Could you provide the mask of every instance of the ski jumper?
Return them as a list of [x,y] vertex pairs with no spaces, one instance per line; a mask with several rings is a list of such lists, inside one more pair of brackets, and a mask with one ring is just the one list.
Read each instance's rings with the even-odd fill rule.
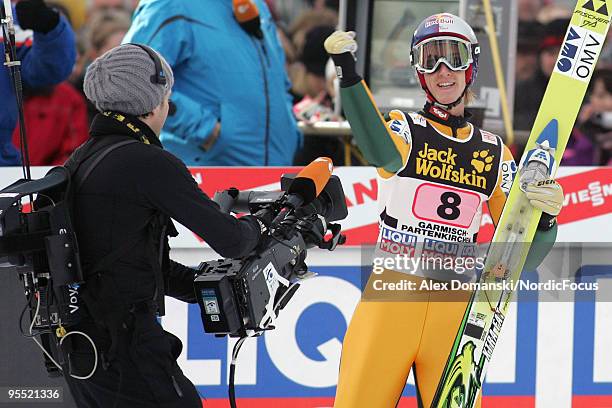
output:
[[[366,158],[377,168],[379,179],[379,202],[380,230],[377,245],[379,249],[390,242],[407,249],[416,242],[475,242],[482,215],[482,206],[486,202],[494,223],[498,222],[517,168],[511,153],[498,136],[477,128],[463,118],[452,116],[436,106],[427,103],[423,111],[405,113],[398,110],[391,111],[386,122],[376,107],[366,83],[360,79],[351,81],[343,81],[341,90],[344,109],[356,139]],[[433,398],[470,296],[470,292],[453,291],[452,302],[447,291],[412,290],[382,298],[373,281],[381,279],[387,283],[413,279],[418,287],[424,278],[387,270],[381,275],[371,275],[345,336],[335,403],[336,408],[353,407],[383,408],[396,406],[412,367],[420,406],[429,407]],[[538,231],[536,241],[554,241],[556,227],[548,231]],[[547,253],[546,249],[530,253],[530,265],[538,265]],[[480,395],[476,406],[480,406]]]
[[[383,246],[390,241],[407,249],[418,241],[475,242],[481,220],[483,203],[487,202],[494,221],[499,219],[512,178],[511,169],[515,168],[512,156],[499,137],[479,129],[462,118],[454,117],[437,107],[427,104],[424,111],[406,113],[396,110],[390,112],[388,121],[384,121],[373,102],[367,85],[362,81],[342,90],[344,108],[358,142],[367,141],[364,153],[378,168],[380,229],[378,245]],[[399,399],[412,366],[422,406],[428,407],[433,397],[469,298],[469,293],[458,294],[458,301],[449,301],[444,292],[422,290],[402,292],[403,299],[380,299],[372,285],[380,277],[372,274],[345,336],[335,407],[394,407]],[[386,270],[382,279],[388,282],[410,279],[418,283],[424,278]],[[381,138],[392,140],[394,148],[385,152],[378,149],[368,150],[367,143],[379,143]]]
[[[379,179],[378,195],[379,233],[370,274],[344,339],[335,403],[336,408],[391,408],[397,405],[412,368],[414,376],[419,407],[430,407],[472,292],[455,289],[448,283],[476,281],[478,266],[465,273],[457,269],[458,261],[476,255],[484,261],[475,247],[485,202],[495,225],[499,220],[517,168],[511,154],[500,138],[469,123],[470,116],[453,116],[448,112],[465,101],[463,96],[475,78],[480,49],[474,32],[463,20],[449,14],[439,14],[424,20],[413,35],[411,59],[429,101],[420,112],[391,111],[387,120],[382,117],[366,84],[356,72],[354,33],[336,32],[326,40],[325,47],[334,60],[344,109],[355,139],[368,162],[377,168]],[[466,72],[466,86],[460,98],[447,105],[438,104],[426,85],[425,75],[435,73],[442,63],[451,70]],[[412,269],[392,260],[401,259],[415,261],[421,266],[425,258],[436,257],[453,260],[451,267],[433,268],[420,266]],[[534,239],[553,244],[557,227],[550,215]],[[537,266],[551,248],[540,244],[537,250],[530,251],[526,269]],[[462,406],[461,395],[453,395],[451,399]],[[482,397],[478,395],[475,407],[480,407]]]

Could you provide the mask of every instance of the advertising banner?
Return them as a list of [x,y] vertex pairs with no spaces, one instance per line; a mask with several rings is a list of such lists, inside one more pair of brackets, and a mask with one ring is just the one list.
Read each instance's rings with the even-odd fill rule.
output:
[[[309,251],[306,262],[319,276],[305,281],[278,319],[275,329],[260,337],[247,340],[239,355],[236,376],[236,394],[241,408],[276,407],[332,407],[343,339],[354,309],[361,296],[362,246],[375,243],[378,231],[377,182],[375,170],[367,167],[339,168],[333,171],[342,180],[349,212],[349,217],[341,222],[349,241],[332,253],[320,250]],[[578,274],[583,282],[597,282],[600,289],[595,292],[576,293],[571,301],[557,301],[547,293],[538,293],[539,299],[529,301],[530,292],[519,292],[519,302],[513,303],[492,359],[484,387],[483,407],[552,407],[561,408],[612,407],[612,296],[612,250],[605,256],[594,256],[584,253]],[[183,340],[184,347],[179,362],[186,375],[195,383],[209,408],[228,407],[227,396],[229,365],[234,339],[218,338],[204,333],[199,307],[168,298],[162,325]],[[612,168],[585,168],[560,168],[559,179],[565,190],[565,205],[559,218],[558,242],[612,243]],[[191,168],[192,176],[210,197],[218,190],[234,187],[244,190],[278,190],[281,173],[296,173],[299,168]],[[180,234],[171,241],[173,259],[195,267],[200,262],[218,257],[203,241],[181,225]],[[410,375],[399,407],[416,407],[414,380]],[[484,214],[479,240],[485,242],[491,238],[493,231],[491,216]],[[0,184],[7,185],[20,177],[19,169],[0,169]],[[548,257],[559,257],[559,264],[572,264],[571,255],[556,247]],[[33,177],[41,177],[48,169],[34,168]],[[543,275],[527,271],[530,281],[537,281]]]

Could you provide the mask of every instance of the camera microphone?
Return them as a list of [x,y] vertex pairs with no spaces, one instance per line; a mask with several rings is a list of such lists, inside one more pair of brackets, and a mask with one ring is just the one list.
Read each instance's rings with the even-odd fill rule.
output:
[[331,177],[333,170],[333,163],[331,159],[326,157],[319,157],[312,162],[300,171],[291,183],[287,190],[286,204],[271,224],[276,227],[284,218],[289,210],[298,208],[300,206],[309,204],[314,201],[325,187]]
[[263,33],[261,29],[261,22],[258,7],[250,0],[233,0],[232,3],[234,15],[239,24],[248,34],[252,35],[261,40],[263,37]]
[[[325,204],[317,200],[325,190],[332,176],[333,168],[333,163],[331,159],[326,157],[319,157],[302,169],[297,175],[289,177],[281,182],[282,191],[240,191],[235,188],[216,192],[213,199],[223,212],[250,213],[256,216],[268,226],[274,228],[280,225],[290,211],[299,209],[300,216],[312,213],[325,213],[326,217],[332,213],[339,219],[346,217],[342,212],[335,214],[335,209],[344,204],[344,197],[336,197],[337,188],[331,186],[331,197],[329,192],[323,194],[325,198]],[[337,201],[343,203],[333,205]]]
[[295,205],[296,207],[300,205],[308,204],[314,200],[322,191],[332,175],[333,169],[333,163],[331,159],[326,157],[319,157],[308,165],[298,173],[287,190],[288,195],[297,195],[301,200],[300,204]]

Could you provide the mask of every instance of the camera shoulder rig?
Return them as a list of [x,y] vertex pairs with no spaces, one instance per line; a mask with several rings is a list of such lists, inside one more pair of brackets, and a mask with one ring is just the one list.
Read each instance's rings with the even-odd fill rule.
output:
[[[34,180],[21,179],[0,191],[0,255],[6,264],[15,267],[23,284],[31,321],[30,332],[26,336],[41,335],[46,351],[50,353],[51,338],[57,333],[65,333],[65,328],[73,326],[80,321],[82,314],[82,304],[79,289],[84,280],[77,239],[71,218],[74,195],[98,164],[113,150],[138,141],[133,139],[118,141],[114,139],[104,143],[96,143],[91,139],[73,153],[65,165],[54,167],[42,178]],[[45,356],[48,373],[57,372],[58,368]]]

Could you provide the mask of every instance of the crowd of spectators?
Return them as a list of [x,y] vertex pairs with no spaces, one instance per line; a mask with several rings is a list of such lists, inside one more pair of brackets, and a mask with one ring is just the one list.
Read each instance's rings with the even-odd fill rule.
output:
[[[233,67],[219,66],[210,68],[214,75],[206,78],[204,66],[198,68],[203,72],[200,80],[181,86],[180,79],[186,68],[176,66],[178,80],[174,98],[180,112],[189,113],[169,120],[162,142],[190,165],[304,164],[321,153],[331,156],[341,162],[343,144],[332,138],[310,136],[302,140],[301,136],[289,135],[296,121],[311,122],[340,119],[333,109],[334,73],[322,44],[338,23],[338,0],[265,0],[262,28],[266,29],[266,15],[271,19],[271,27],[278,33],[278,48],[284,50],[278,55],[285,60],[284,70],[291,85],[285,98],[293,124],[274,124],[278,132],[285,132],[271,146],[275,156],[283,156],[281,160],[248,161],[256,155],[246,149],[246,140],[231,140],[232,150],[244,148],[244,158],[231,163],[236,151],[222,151],[219,146],[214,156],[209,151],[223,130],[236,136],[242,129],[228,120],[222,127],[220,118],[224,105],[208,120],[205,104],[181,100],[188,97],[205,98],[196,92],[198,86],[204,88],[224,71],[231,77]],[[26,126],[30,143],[32,165],[60,165],[76,147],[86,139],[89,124],[96,112],[95,107],[85,99],[82,89],[84,74],[91,61],[122,42],[129,41],[147,42],[141,33],[148,33],[145,21],[136,29],[138,0],[45,0],[47,4],[59,10],[71,24],[75,32],[77,57],[72,73],[64,82],[49,86],[26,86],[24,91]],[[529,130],[533,123],[550,77],[571,16],[571,9],[564,0],[518,0],[519,18],[515,78],[514,129]],[[604,48],[564,158],[564,163],[570,165],[610,165],[612,160],[612,43]],[[170,60],[181,57],[176,44],[189,40],[175,38],[168,42],[148,42]],[[255,105],[243,99],[246,113],[230,113],[236,123]],[[19,133],[17,127],[13,133],[13,143],[18,147]],[[180,135],[200,128],[205,129],[196,135]],[[229,161],[210,159],[214,157],[227,157]],[[204,40],[191,39],[195,44]],[[186,149],[193,152],[185,156]]]
[[[177,78],[172,99],[174,110],[161,136],[164,145],[189,165],[289,165],[306,160],[301,151],[312,146],[312,139],[305,145],[295,117],[308,120],[333,119],[325,72],[327,57],[322,45],[325,38],[336,27],[338,2],[327,0],[293,1],[255,0],[261,18],[260,29],[264,38],[255,37],[254,42],[235,24],[231,1],[194,5],[189,0],[173,2],[149,2],[138,8],[139,0],[45,0],[46,4],[59,11],[72,26],[76,35],[77,57],[72,74],[63,82],[42,88],[26,87],[24,107],[32,165],[53,165],[63,163],[70,153],[87,138],[87,129],[96,113],[96,108],[83,96],[83,81],[88,65],[96,58],[123,42],[145,43],[163,54],[171,64]],[[218,23],[220,27],[208,33],[197,32]],[[19,144],[19,130],[16,126],[13,136],[14,143]],[[185,11],[186,19],[174,18],[179,9]],[[202,19],[211,19],[205,24],[195,24]],[[219,55],[210,58],[216,48]],[[202,13],[196,19],[192,13]],[[265,116],[266,124],[258,119]],[[286,64],[276,64],[284,59]]]
[[[563,1],[537,0],[518,0],[519,14],[515,78],[514,128],[518,130],[530,130],[533,124],[550,77],[554,69],[557,57],[564,40],[565,34],[571,18],[573,5]],[[612,45],[608,40],[601,54],[578,118],[562,160],[563,165],[610,165],[612,156],[612,120],[609,120],[612,113]]]

